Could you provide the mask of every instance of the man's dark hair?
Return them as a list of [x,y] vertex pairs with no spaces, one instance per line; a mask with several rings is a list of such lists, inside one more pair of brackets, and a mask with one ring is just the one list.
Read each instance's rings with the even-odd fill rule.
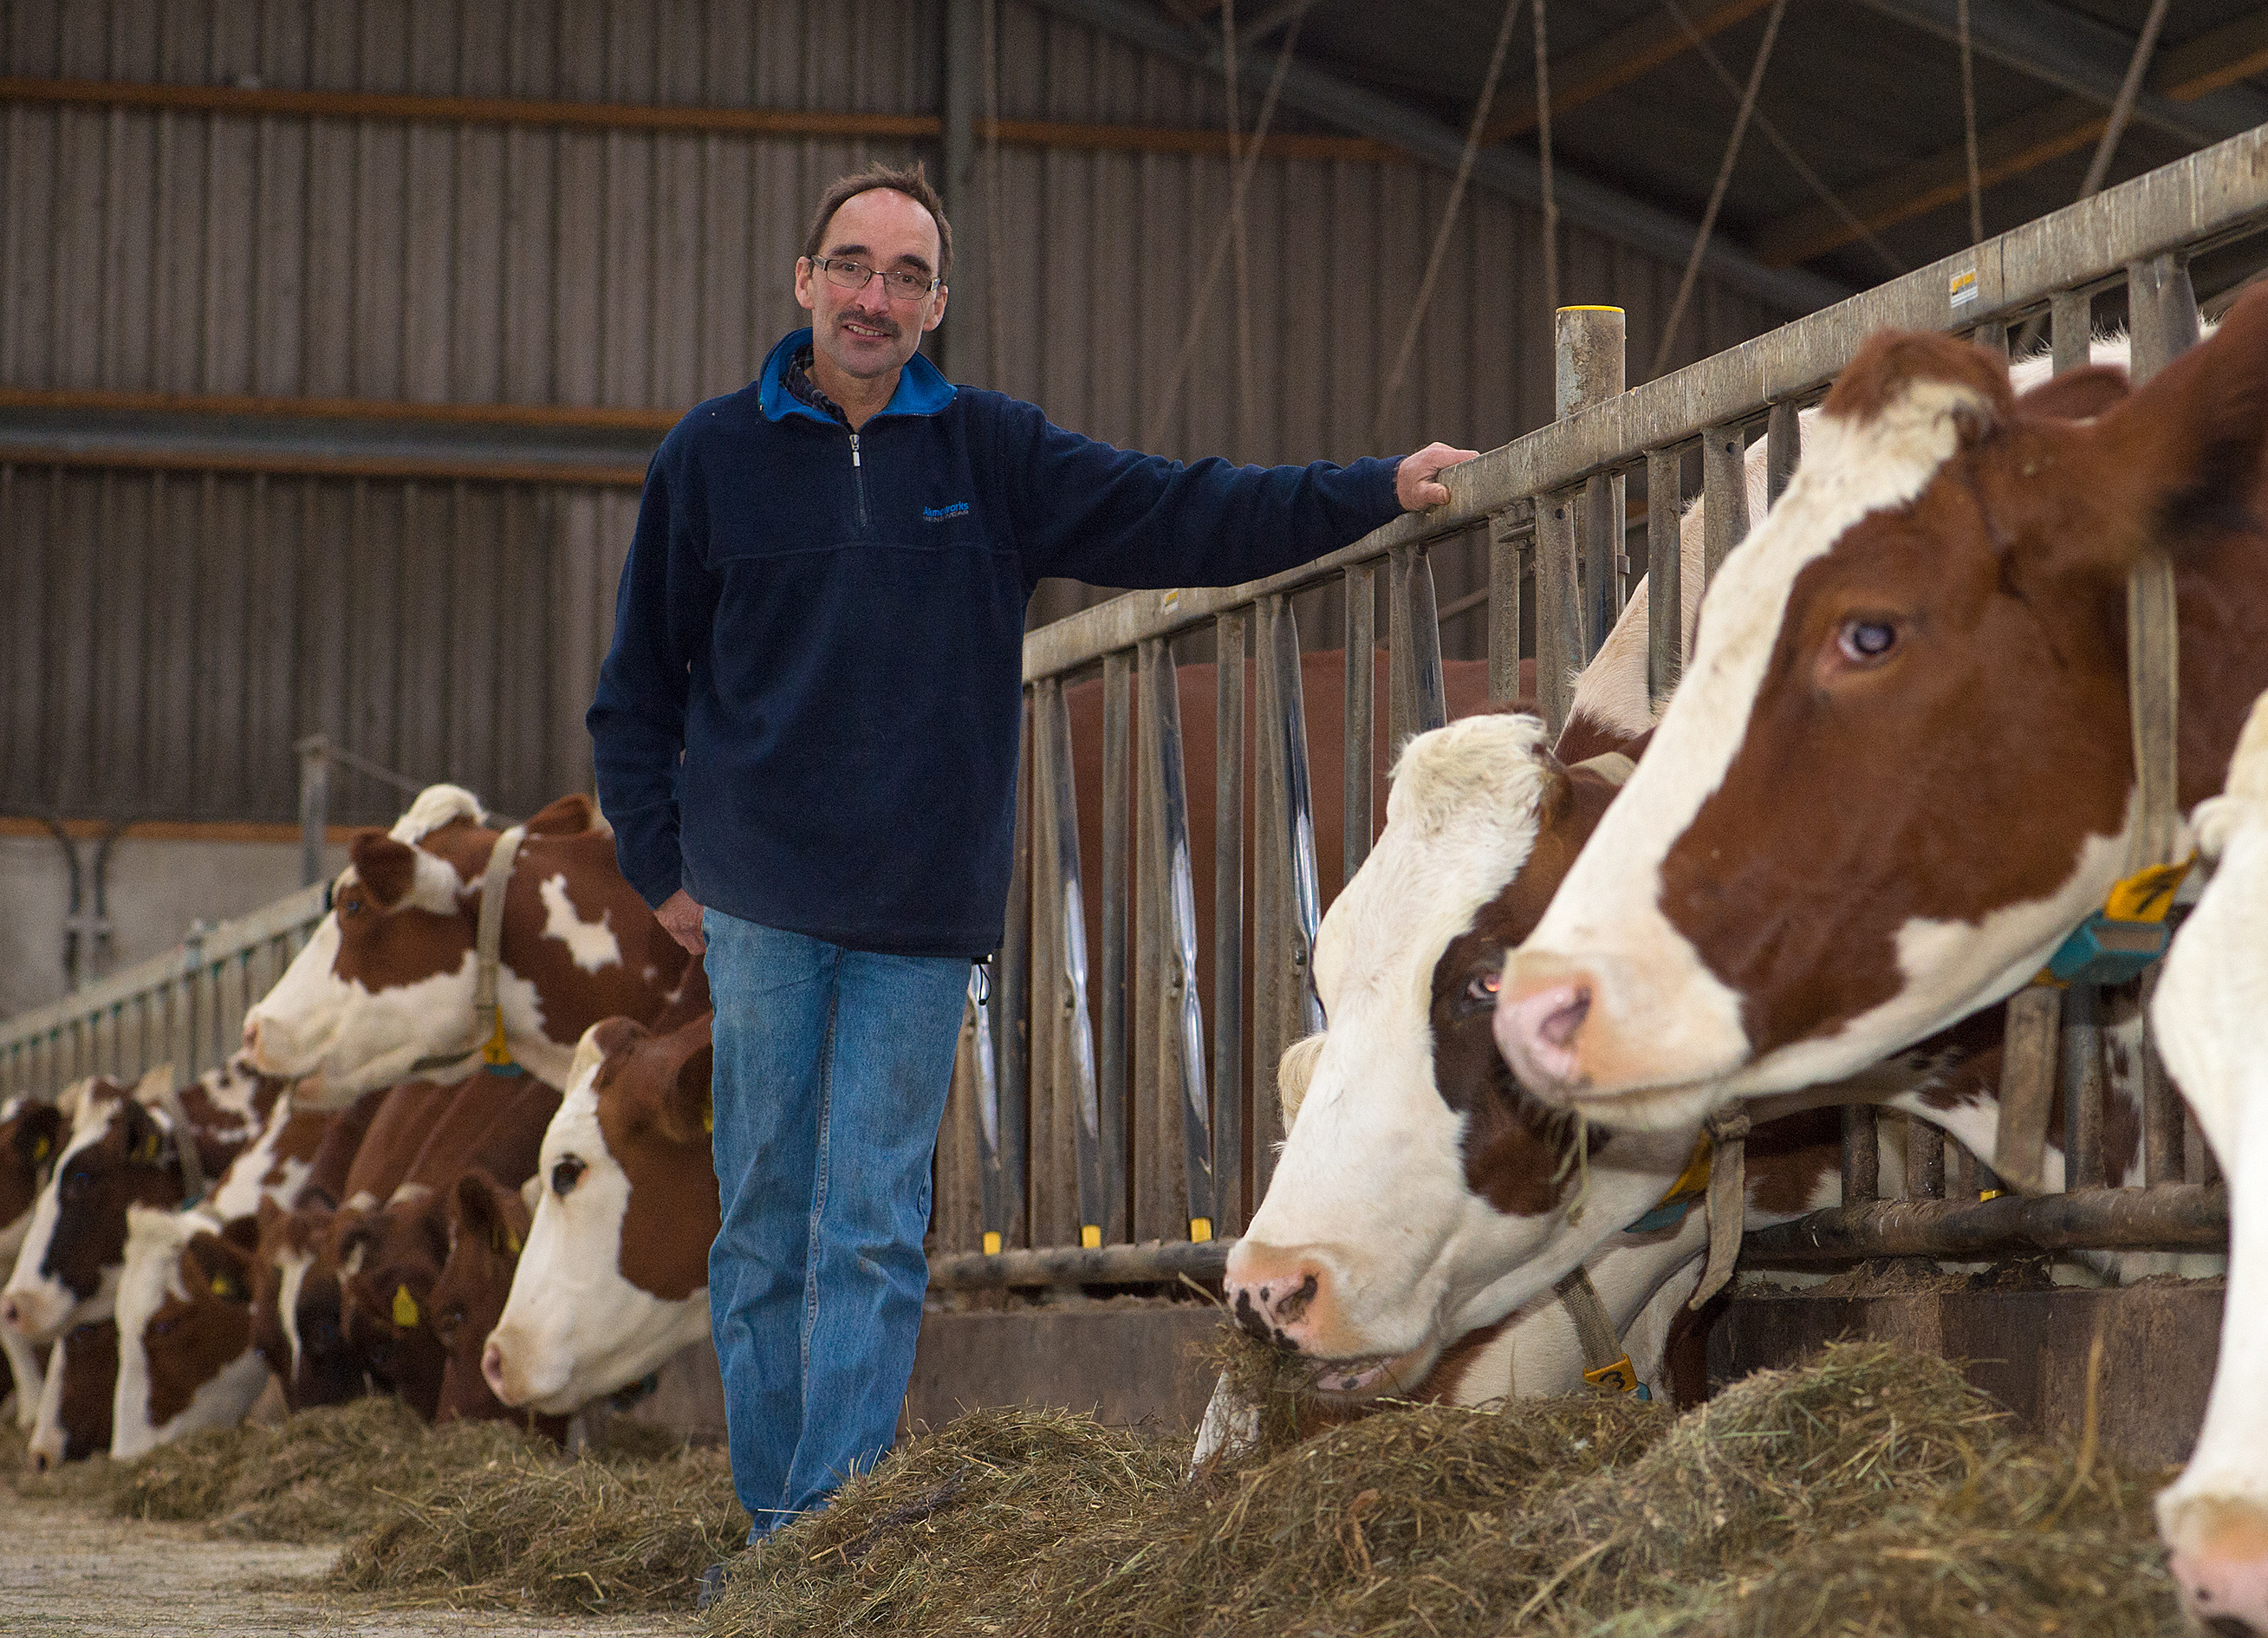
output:
[[909,169],[878,163],[834,181],[821,198],[808,230],[801,255],[810,260],[821,255],[825,232],[834,215],[850,199],[866,191],[885,188],[903,194],[929,211],[936,225],[939,238],[940,264],[934,271],[942,281],[949,273],[953,257],[952,233],[939,195],[925,175],[923,165],[917,160]]

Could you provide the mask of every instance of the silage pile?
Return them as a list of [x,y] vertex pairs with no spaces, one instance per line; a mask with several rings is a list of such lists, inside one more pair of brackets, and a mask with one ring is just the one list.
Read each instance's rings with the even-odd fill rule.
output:
[[1937,1635],[1964,1631],[2170,1635],[2182,1630],[2141,1482],[2022,1437],[1944,1361],[1849,1344],[1797,1370],[1759,1374],[1680,1419],[1656,1406],[1577,1399],[1515,1401],[1499,1413],[1439,1406],[1395,1407],[1183,1487],[1185,1449],[1044,1413],[984,1413],[949,1424],[736,1564],[734,1583],[708,1616],[711,1638],[957,1635],[988,1638],[1280,1638],[1288,1634],[1431,1638],[1521,1632],[1589,1638],[1807,1638],[1815,1634]]

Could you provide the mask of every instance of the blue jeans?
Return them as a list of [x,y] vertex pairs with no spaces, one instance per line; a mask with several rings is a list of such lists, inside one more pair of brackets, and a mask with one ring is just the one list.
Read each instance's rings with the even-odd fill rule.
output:
[[706,969],[714,1000],[713,1152],[723,1221],[709,1259],[712,1326],[722,1369],[735,1491],[754,1521],[751,1542],[828,1496],[851,1472],[870,1468],[891,1448],[911,1369],[928,1275],[923,1244],[931,1207],[932,1153],[947,1096],[970,967],[968,960],[860,952],[710,911],[705,911]]

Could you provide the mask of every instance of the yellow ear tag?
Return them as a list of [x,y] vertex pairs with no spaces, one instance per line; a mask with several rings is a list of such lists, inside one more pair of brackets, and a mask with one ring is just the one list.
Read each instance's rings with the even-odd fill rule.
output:
[[704,1133],[712,1135],[715,1128],[713,1103],[704,1109],[703,1127]]
[[33,1159],[35,1165],[45,1161],[50,1150],[50,1144],[48,1139],[42,1137],[35,1140],[33,1154]]
[[521,1253],[523,1247],[520,1240],[517,1234],[507,1228],[504,1235],[505,1247],[508,1254],[516,1257]]
[[392,1317],[395,1326],[400,1329],[414,1328],[419,1324],[421,1314],[417,1302],[404,1285],[397,1287],[393,1303]]
[[160,1151],[160,1141],[155,1131],[145,1134],[144,1138],[137,1144],[132,1156],[134,1162],[144,1164],[154,1163],[158,1158]]
[[230,1298],[232,1294],[228,1281],[225,1276],[216,1276],[210,1281],[210,1289],[213,1295],[225,1299]]

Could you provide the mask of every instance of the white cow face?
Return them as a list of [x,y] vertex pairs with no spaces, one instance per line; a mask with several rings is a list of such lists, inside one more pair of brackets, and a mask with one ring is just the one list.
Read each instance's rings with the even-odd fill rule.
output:
[[341,1107],[360,1093],[409,1078],[416,1063],[469,1057],[479,1046],[474,1008],[477,890],[490,842],[475,801],[453,786],[428,790],[389,833],[358,831],[350,845],[350,862],[334,884],[332,908],[277,984],[246,1016],[246,1054],[262,1073],[301,1081],[301,1096],[314,1108]]
[[1415,1383],[1447,1341],[1510,1313],[1654,1203],[1690,1158],[1694,1133],[1588,1141],[1587,1193],[1573,1127],[1519,1091],[1496,1054],[1489,1034],[1501,956],[1533,923],[1613,792],[1605,780],[1562,769],[1543,749],[1542,726],[1523,716],[1469,718],[1412,741],[1397,766],[1384,834],[1321,926],[1314,971],[1329,1022],[1268,1194],[1231,1258],[1226,1284],[1231,1306],[1249,1330],[1346,1367],[1322,1378],[1324,1391],[1359,1393]]
[[482,1375],[506,1406],[562,1414],[645,1376],[681,1347],[710,1334],[704,1253],[717,1227],[715,1183],[703,1125],[709,1080],[708,1022],[658,1037],[624,1019],[593,1026],[578,1045],[564,1096],[545,1134],[535,1184],[541,1189],[504,1310],[483,1351]]
[[173,1213],[136,1206],[129,1209],[126,1258],[117,1298],[118,1372],[113,1404],[111,1455],[127,1460],[191,1432],[234,1425],[247,1414],[269,1380],[268,1366],[252,1345],[249,1249],[224,1240],[220,1225],[200,1212]]

